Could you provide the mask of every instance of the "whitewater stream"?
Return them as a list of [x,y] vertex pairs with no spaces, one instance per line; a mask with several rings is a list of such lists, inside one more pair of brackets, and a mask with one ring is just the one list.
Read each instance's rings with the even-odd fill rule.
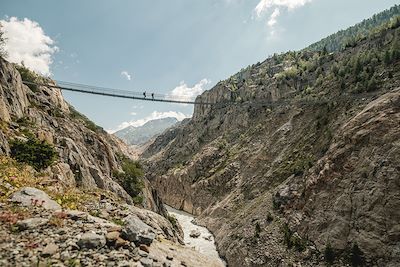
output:
[[[226,264],[220,257],[216,248],[213,235],[211,233],[207,228],[193,224],[194,218],[191,214],[178,210],[166,205],[166,208],[171,215],[175,216],[175,217],[181,226],[183,230],[184,234],[184,241],[187,247],[191,247],[210,258],[218,259],[224,267]],[[200,234],[200,236],[196,238],[190,236],[191,231],[198,231]]]

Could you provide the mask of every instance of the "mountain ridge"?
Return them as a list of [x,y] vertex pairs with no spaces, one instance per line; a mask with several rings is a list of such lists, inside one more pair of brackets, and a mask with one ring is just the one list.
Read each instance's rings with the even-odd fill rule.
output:
[[[400,205],[396,197],[399,152],[398,141],[400,72],[399,53],[400,25],[387,23],[381,29],[357,40],[355,44],[335,53],[305,50],[275,55],[261,63],[250,66],[200,95],[196,100],[221,104],[213,106],[196,106],[192,120],[157,137],[141,156],[145,163],[147,177],[159,191],[162,199],[169,205],[199,216],[197,222],[206,226],[214,233],[219,251],[231,266],[276,266],[280,264],[310,266],[323,265],[397,265],[400,261],[394,241],[400,233],[396,227],[400,214],[393,212],[393,208]],[[371,195],[373,189],[383,200]],[[384,150],[392,156],[386,158]]]
[[129,145],[142,145],[144,144],[157,135],[161,133],[168,128],[173,126],[178,123],[178,119],[174,117],[170,117],[166,118],[151,120],[140,126],[129,126],[114,133],[114,135],[122,140]]

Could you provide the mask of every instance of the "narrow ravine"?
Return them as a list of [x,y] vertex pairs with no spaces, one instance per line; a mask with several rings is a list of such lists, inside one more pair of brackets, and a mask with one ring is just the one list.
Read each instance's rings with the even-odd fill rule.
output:
[[[184,241],[187,247],[191,247],[196,250],[210,258],[217,259],[221,262],[221,266],[226,266],[226,264],[220,257],[218,253],[212,233],[206,228],[195,224],[193,222],[195,218],[190,214],[186,212],[178,210],[166,205],[167,210],[171,215],[175,216],[182,228],[184,233]],[[191,237],[190,235],[192,231],[196,232],[200,234],[198,237]]]

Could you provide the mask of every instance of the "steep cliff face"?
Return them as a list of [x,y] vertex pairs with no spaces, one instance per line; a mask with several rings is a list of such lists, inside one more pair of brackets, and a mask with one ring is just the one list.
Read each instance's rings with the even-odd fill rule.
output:
[[197,100],[217,103],[209,106],[196,106],[193,117],[190,121],[159,136],[141,156],[146,159],[148,177],[166,203],[199,216],[198,222],[206,225],[215,235],[221,253],[231,266],[273,266],[300,263],[304,265],[323,264],[324,260],[341,265],[346,261],[358,261],[364,264],[393,265],[399,264],[398,241],[400,157],[399,150],[400,84],[399,39],[400,31],[397,26],[379,31],[338,53],[300,51],[277,55],[244,70],[199,96]]
[[[14,140],[26,140],[29,136],[33,136],[54,146],[58,156],[57,161],[45,170],[51,178],[61,183],[66,187],[80,187],[90,189],[98,188],[113,192],[127,202],[132,204],[132,198],[113,178],[113,171],[121,169],[121,164],[118,159],[122,154],[129,157],[128,150],[121,141],[105,132],[79,113],[64,100],[60,90],[41,86],[27,86],[23,84],[19,71],[12,64],[0,58],[0,104],[1,126],[0,135],[0,152],[5,155],[10,155],[10,148],[9,141]],[[144,206],[159,212],[155,201],[153,200],[150,187],[148,185],[144,191]],[[50,79],[45,82],[52,82]]]
[[[52,83],[52,81],[36,75],[24,68],[17,67],[0,58],[0,235],[3,239],[0,243],[0,266],[46,265],[75,266],[109,265],[114,266],[179,266],[222,266],[221,262],[216,259],[212,259],[183,245],[183,231],[174,218],[169,216],[157,193],[144,178],[137,179],[130,174],[141,171],[134,168],[136,163],[130,160],[129,148],[120,140],[104,131],[78,112],[64,100],[59,90],[31,84],[27,86],[22,83],[21,75],[26,79],[34,78],[41,82]],[[57,157],[43,165],[37,164],[55,153]],[[139,198],[128,193],[140,188]],[[134,183],[141,185],[134,189]],[[122,182],[121,177],[127,180]]]

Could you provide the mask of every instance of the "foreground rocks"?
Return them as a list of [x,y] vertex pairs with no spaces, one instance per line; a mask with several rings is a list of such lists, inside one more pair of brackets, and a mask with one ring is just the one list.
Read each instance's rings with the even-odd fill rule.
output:
[[[179,244],[181,237],[177,236],[170,222],[158,214],[129,205],[114,202],[110,199],[103,199],[92,214],[107,214],[106,218],[100,218],[83,211],[69,210],[57,211],[40,206],[26,204],[30,207],[25,207],[22,202],[15,206],[15,193],[11,198],[13,202],[1,203],[0,218],[0,266],[132,266],[184,266],[220,266],[218,262],[209,259],[195,251]],[[34,191],[47,196],[43,191],[35,189]]]

